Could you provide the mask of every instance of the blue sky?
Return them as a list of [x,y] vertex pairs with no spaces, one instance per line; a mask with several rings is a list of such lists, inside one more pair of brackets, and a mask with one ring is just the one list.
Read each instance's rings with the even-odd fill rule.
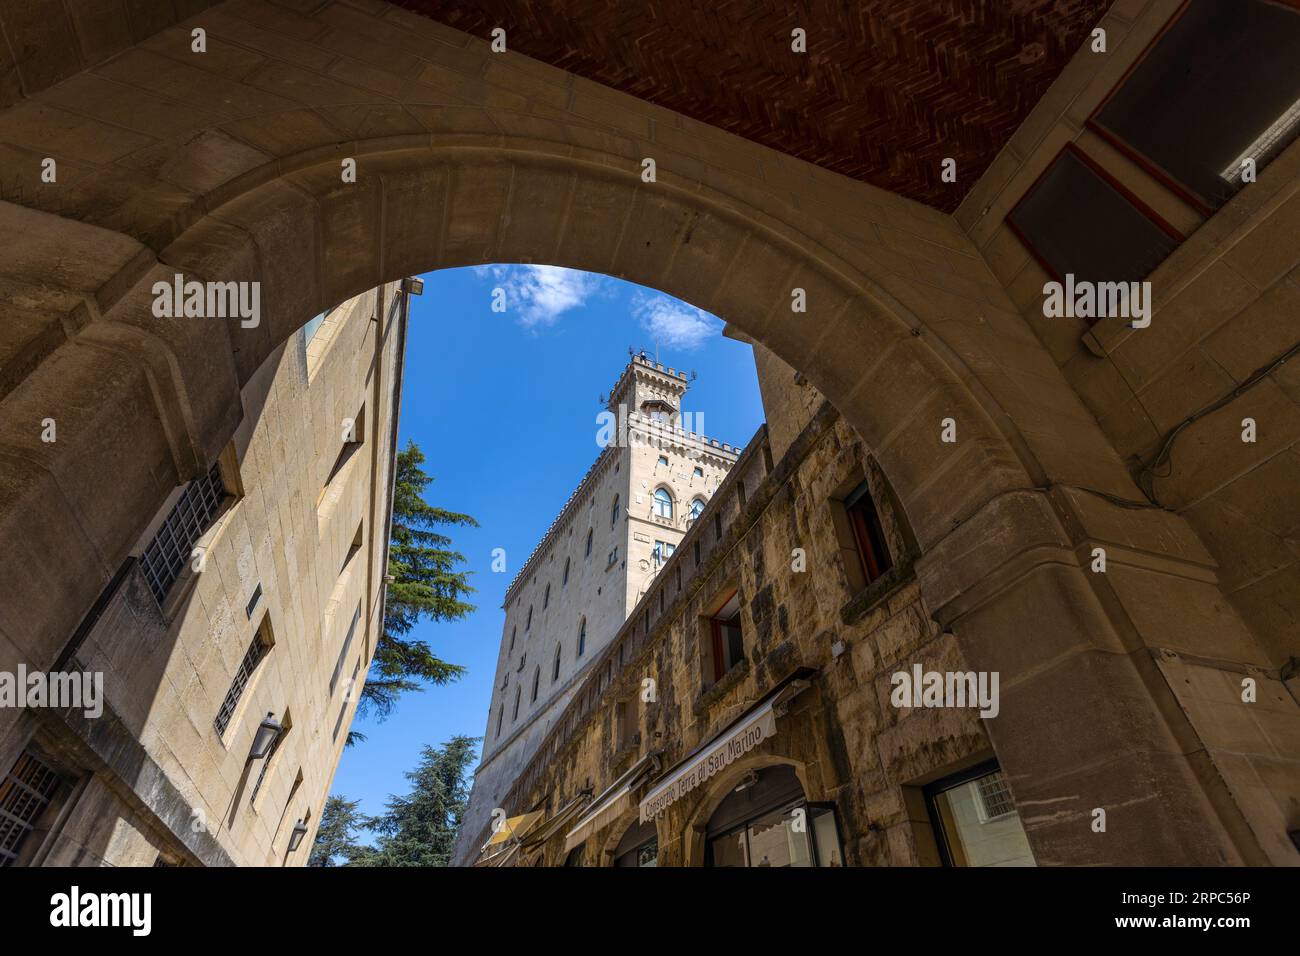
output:
[[[450,531],[478,590],[470,599],[479,609],[461,622],[420,624],[415,633],[446,660],[467,666],[470,672],[457,683],[404,696],[386,722],[358,718],[352,726],[369,739],[345,750],[332,791],[360,801],[364,814],[379,814],[389,794],[408,791],[403,773],[413,767],[423,744],[438,745],[457,734],[479,736],[484,732],[502,626],[504,590],[598,454],[596,414],[634,347],[658,355],[663,364],[699,373],[685,397],[684,410],[703,414],[703,429],[710,437],[743,446],[764,420],[750,347],[721,336],[722,321],[668,296],[610,277],[543,266],[486,266],[426,274],[424,294],[412,303],[398,441],[414,440],[427,455],[426,469],[436,478],[426,497],[435,505],[475,516],[481,527]],[[506,549],[507,573],[491,572],[492,549]],[[492,312],[493,289],[504,289],[506,312]]]

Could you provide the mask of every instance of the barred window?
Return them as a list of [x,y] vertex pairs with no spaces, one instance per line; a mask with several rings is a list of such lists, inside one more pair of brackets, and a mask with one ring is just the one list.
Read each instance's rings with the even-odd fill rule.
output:
[[282,744],[292,728],[292,720],[290,714],[286,712],[281,731],[274,741],[269,752],[262,760],[260,769],[250,795],[250,803],[255,802],[268,774],[269,769]]
[[226,496],[219,465],[214,464],[207,475],[190,482],[141,556],[140,564],[150,588],[160,605],[188,561],[195,543],[210,527]]
[[21,845],[52,801],[62,781],[57,772],[29,752],[24,752],[19,757],[11,771],[0,782],[0,867],[11,866],[16,863]]
[[228,692],[214,721],[215,726],[219,734],[224,735],[242,696],[258,665],[270,649],[270,643],[264,635],[265,623],[254,636],[235,674]]
[[985,823],[1016,812],[1014,802],[1004,775],[999,771],[980,778],[977,782],[978,790],[983,809]]

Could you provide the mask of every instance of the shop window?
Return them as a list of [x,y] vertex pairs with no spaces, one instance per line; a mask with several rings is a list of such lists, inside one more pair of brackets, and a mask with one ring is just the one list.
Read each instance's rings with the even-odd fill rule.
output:
[[656,825],[653,820],[643,824],[632,824],[614,851],[614,867],[657,867],[658,850]]
[[893,565],[878,512],[867,483],[863,481],[850,491],[835,510],[836,526],[844,556],[844,563],[851,591],[855,593],[882,576]]
[[843,865],[843,857],[833,805],[808,803],[793,768],[779,765],[748,773],[714,811],[706,827],[706,867],[838,867]]
[[1297,52],[1300,48],[1300,10],[1271,0],[1195,0],[1184,7],[1088,121],[1088,126],[1205,214],[1210,214],[1244,186],[1241,176],[1243,159],[1253,159],[1257,173],[1286,146],[1300,130],[1300,71],[1297,67]]
[[999,866],[1032,866],[1036,865],[1007,781],[994,761],[931,784],[925,791],[927,807],[944,865],[968,867]]
[[1092,283],[1141,281],[1181,243],[1182,236],[1072,144],[1067,145],[1006,218],[1008,224],[1046,271],[1060,282],[1068,275]]
[[8,773],[0,779],[0,867],[29,865],[44,843],[74,785],[73,776],[64,772],[34,744],[21,753]]
[[739,592],[734,590],[714,614],[706,619],[705,673],[706,679],[716,682],[744,659],[744,647]]

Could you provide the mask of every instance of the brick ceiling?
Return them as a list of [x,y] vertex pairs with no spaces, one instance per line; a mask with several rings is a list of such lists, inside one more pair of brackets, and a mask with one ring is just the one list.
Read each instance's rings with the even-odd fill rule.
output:
[[[401,5],[485,40],[496,26],[505,27],[510,49],[819,165],[951,212],[1100,19],[1111,0],[666,0],[396,0]],[[940,163],[947,156],[958,160],[958,183],[940,182]],[[807,30],[807,54],[792,54],[789,39],[795,26]]]

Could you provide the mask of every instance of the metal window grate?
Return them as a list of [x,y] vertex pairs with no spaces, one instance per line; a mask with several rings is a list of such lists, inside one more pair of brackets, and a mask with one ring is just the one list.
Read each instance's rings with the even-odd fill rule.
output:
[[54,770],[27,752],[21,754],[9,774],[0,781],[0,867],[14,865],[23,840],[33,829],[36,821],[50,803],[60,784],[60,778]]
[[1014,802],[1006,780],[1002,773],[998,771],[981,778],[977,782],[978,790],[987,820],[992,820],[1016,813]]
[[287,736],[291,728],[287,723],[273,743],[270,750],[261,762],[261,767],[251,792],[249,800],[250,804],[255,802],[266,778],[272,762],[284,740]]
[[257,666],[270,648],[260,629],[255,635],[235,674],[228,692],[214,721],[215,727],[220,735],[224,735],[236,708]]
[[190,482],[142,555],[140,565],[153,594],[160,604],[188,561],[195,543],[209,528],[226,495],[219,466],[214,464],[208,475]]

